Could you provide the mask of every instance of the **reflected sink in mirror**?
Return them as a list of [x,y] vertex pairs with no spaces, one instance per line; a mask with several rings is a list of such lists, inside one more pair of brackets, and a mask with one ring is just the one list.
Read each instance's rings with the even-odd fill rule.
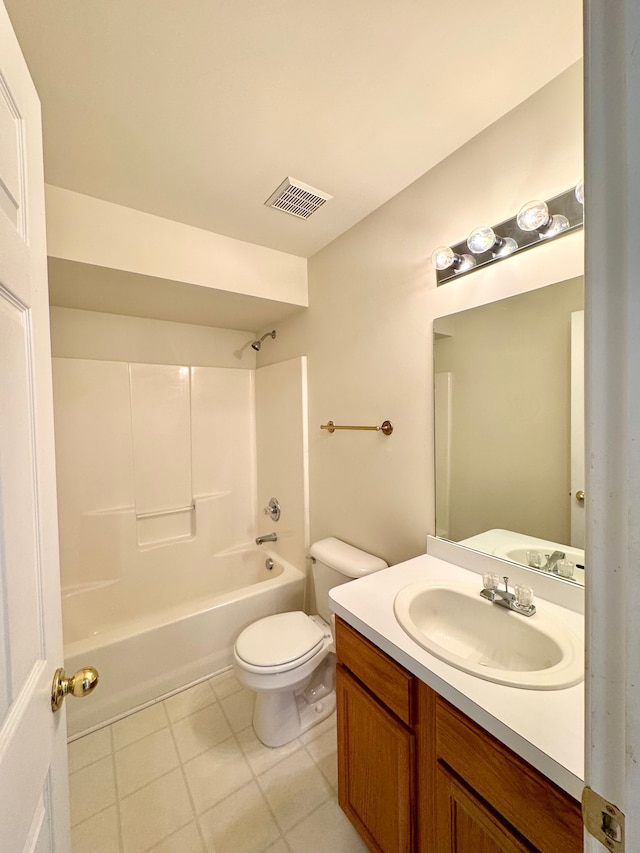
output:
[[[512,562],[583,585],[585,573],[585,554],[584,550],[559,543],[530,536],[513,531],[501,529],[494,529],[460,541],[460,544]],[[549,569],[550,558],[558,553],[564,555],[562,560],[574,565],[559,565],[557,561],[552,561]]]
[[582,641],[560,621],[539,610],[532,617],[525,617],[490,602],[480,596],[481,579],[476,594],[466,586],[450,584],[414,583],[401,590],[393,601],[395,618],[406,633],[424,649],[452,666],[485,680],[524,689],[553,690],[573,686],[584,679],[584,649]]

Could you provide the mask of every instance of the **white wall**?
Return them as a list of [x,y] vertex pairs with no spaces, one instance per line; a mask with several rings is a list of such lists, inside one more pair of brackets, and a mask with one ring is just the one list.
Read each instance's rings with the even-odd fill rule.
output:
[[[583,273],[583,234],[570,235],[438,288],[429,258],[436,245],[457,243],[477,225],[497,223],[513,215],[530,198],[550,198],[574,185],[582,174],[582,69],[577,64],[451,155],[447,159],[312,258],[309,264],[309,310],[280,324],[277,339],[258,355],[259,366],[306,354],[308,358],[311,540],[334,534],[393,563],[424,551],[426,534],[434,532],[432,318]],[[388,417],[395,426],[393,436],[358,432],[328,433],[319,429],[322,422],[378,424]]]

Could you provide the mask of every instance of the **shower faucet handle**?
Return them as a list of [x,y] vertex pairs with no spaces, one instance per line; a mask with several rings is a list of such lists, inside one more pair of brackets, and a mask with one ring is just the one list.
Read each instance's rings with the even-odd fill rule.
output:
[[280,519],[281,511],[279,503],[276,497],[272,497],[267,505],[264,509],[264,514],[269,516],[275,523]]

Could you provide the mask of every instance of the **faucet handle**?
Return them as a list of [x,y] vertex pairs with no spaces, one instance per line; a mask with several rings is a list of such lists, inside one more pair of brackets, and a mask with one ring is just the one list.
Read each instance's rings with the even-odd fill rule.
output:
[[483,588],[490,590],[497,590],[499,582],[498,576],[494,573],[483,573]]
[[516,603],[519,607],[530,608],[533,602],[534,593],[532,588],[524,585],[515,585],[515,599]]
[[269,502],[267,506],[263,509],[264,514],[268,516],[275,522],[279,521],[281,513],[281,509],[277,498],[272,497]]

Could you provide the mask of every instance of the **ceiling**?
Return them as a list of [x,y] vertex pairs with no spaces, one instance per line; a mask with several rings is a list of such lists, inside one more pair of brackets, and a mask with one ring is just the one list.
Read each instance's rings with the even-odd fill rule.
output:
[[[582,54],[581,0],[493,0],[483,4],[473,0],[103,0],[4,0],[42,101],[46,181],[51,184],[240,239],[308,258],[576,61]],[[307,221],[264,206],[264,201],[287,175],[335,196]]]

